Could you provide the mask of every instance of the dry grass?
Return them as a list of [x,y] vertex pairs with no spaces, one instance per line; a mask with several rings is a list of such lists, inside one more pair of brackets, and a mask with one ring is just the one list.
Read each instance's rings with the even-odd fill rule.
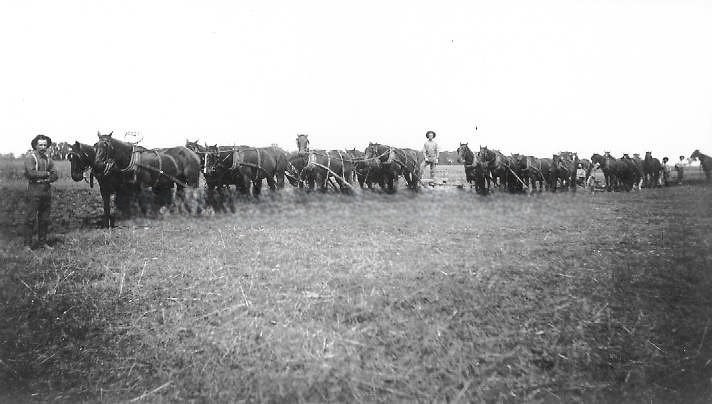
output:
[[[61,217],[72,203],[90,200],[63,222],[54,253],[19,254],[13,222],[2,222],[0,344],[0,384],[12,400],[197,401],[507,401],[552,402],[561,401],[708,402],[711,397],[710,291],[712,188],[701,186],[685,186],[634,193],[510,195],[477,196],[470,190],[441,189],[391,195],[364,192],[354,196],[305,194],[289,190],[258,202],[240,202],[235,214],[190,217],[177,215],[122,222],[119,228],[101,231],[87,226],[84,217],[98,215],[98,190],[57,189],[54,219]],[[7,188],[2,197],[6,208],[22,195]]]

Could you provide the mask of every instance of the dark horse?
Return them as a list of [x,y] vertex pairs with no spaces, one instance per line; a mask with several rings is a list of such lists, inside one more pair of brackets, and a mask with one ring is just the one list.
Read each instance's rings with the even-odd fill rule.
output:
[[646,187],[656,187],[660,186],[660,177],[662,170],[662,166],[659,160],[653,157],[651,152],[646,152],[645,158],[642,162],[642,170],[644,175],[643,184]]
[[[200,167],[205,181],[205,187],[207,203],[210,206],[216,211],[225,211],[228,205],[233,212],[235,207],[230,203],[228,203],[229,195],[226,195],[226,191],[229,191],[229,185],[233,184],[230,180],[227,175],[221,175],[216,173],[210,174],[206,172],[206,165],[208,154],[208,146],[199,144],[197,140],[193,142],[186,140],[186,147],[198,155],[200,159],[201,163]],[[228,149],[232,150],[232,146]]]
[[296,141],[298,149],[297,155],[292,157],[291,161],[295,164],[300,166],[299,178],[305,182],[309,189],[314,189],[317,184],[321,191],[326,191],[329,181],[333,178],[339,186],[339,189],[343,192],[347,192],[352,190],[351,183],[353,177],[354,167],[354,163],[351,155],[343,151],[337,150],[320,150],[310,149],[308,136],[304,134],[298,134]]
[[706,181],[709,182],[712,180],[712,157],[709,156],[702,153],[698,150],[696,150],[691,154],[690,158],[694,160],[695,159],[699,159],[701,166],[706,178]]
[[552,158],[552,165],[550,171],[550,189],[552,192],[556,192],[557,183],[560,182],[562,189],[571,189],[574,193],[576,190],[576,173],[579,161],[577,154],[570,152],[562,152],[559,154],[554,154]]
[[252,195],[257,196],[261,193],[262,181],[266,180],[271,191],[284,188],[285,172],[287,165],[287,158],[285,153],[275,147],[256,148],[249,146],[237,146],[230,148],[220,148],[211,145],[206,152],[205,175],[219,177],[223,183],[234,183],[243,194],[250,194],[250,184],[252,184]]
[[406,148],[402,149],[376,143],[370,143],[364,152],[366,159],[377,163],[379,168],[378,172],[381,186],[388,192],[395,192],[399,175],[403,176],[407,187],[414,190],[418,190],[421,177],[421,167],[424,163],[424,158],[421,152]]
[[531,190],[537,190],[537,182],[539,185],[538,190],[543,191],[546,187],[548,188],[551,184],[550,175],[552,163],[552,159],[546,158],[541,159],[531,156],[526,156],[526,176]]
[[607,191],[620,190],[631,191],[637,179],[637,174],[631,163],[627,162],[623,159],[617,159],[610,155],[607,151],[603,156],[596,154],[592,155],[591,160],[592,164],[598,164],[603,172],[605,179]]
[[507,167],[506,180],[507,188],[509,192],[523,192],[525,187],[529,187],[527,176],[528,175],[527,156],[519,154],[513,154],[505,159]]
[[159,205],[164,206],[169,206],[173,203],[171,193],[174,183],[177,188],[176,197],[182,203],[177,205],[180,210],[184,207],[193,210],[187,206],[186,187],[194,190],[199,186],[200,164],[199,156],[184,146],[150,150],[114,139],[111,134],[107,135],[98,135],[99,140],[94,146],[96,155],[94,167],[105,175],[118,175],[124,181],[134,185],[138,189],[150,187],[159,198]]
[[458,158],[458,162],[460,162],[464,165],[466,181],[471,184],[474,184],[475,190],[478,194],[485,195],[488,193],[488,189],[486,185],[486,179],[488,176],[487,171],[487,167],[478,160],[475,159],[475,154],[472,152],[467,143],[461,143],[457,150]]
[[492,182],[496,186],[500,186],[505,183],[507,175],[507,165],[506,158],[502,153],[497,150],[492,150],[485,146],[480,146],[480,151],[476,154],[477,164],[483,166],[488,191],[492,186]]
[[630,168],[633,172],[633,188],[640,189],[641,185],[644,181],[645,177],[643,169],[643,161],[638,154],[634,154],[634,156],[632,159],[628,154],[624,154],[622,159]]
[[363,188],[365,184],[369,189],[373,189],[373,183],[379,183],[378,172],[378,163],[371,159],[367,159],[365,153],[356,149],[346,150],[346,152],[350,157],[352,161],[354,169],[353,172],[353,180],[356,180],[361,188]]
[[[121,180],[121,177],[117,175],[105,175],[99,170],[95,170],[93,165],[95,160],[95,151],[93,146],[75,142],[67,154],[67,158],[70,162],[71,177],[75,182],[84,181],[88,181],[93,188],[94,178],[97,178],[103,202],[103,225],[106,227],[114,227],[114,218],[111,214],[111,195],[116,194],[115,203],[117,208],[126,215],[130,214],[130,210],[133,202],[137,196],[135,188],[130,184]],[[89,170],[89,180],[86,179],[85,174]]]

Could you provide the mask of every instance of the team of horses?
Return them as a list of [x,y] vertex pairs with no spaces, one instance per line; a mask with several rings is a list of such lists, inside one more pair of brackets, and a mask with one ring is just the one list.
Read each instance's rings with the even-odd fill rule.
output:
[[494,188],[503,188],[511,192],[522,192],[526,190],[539,190],[576,189],[576,176],[579,165],[587,169],[592,165],[585,159],[579,159],[577,154],[572,152],[564,152],[554,155],[550,158],[540,158],[518,154],[505,155],[499,151],[480,146],[479,150],[475,153],[469,147],[467,143],[461,143],[457,150],[459,162],[465,166],[466,180],[474,186],[477,193],[487,194]]
[[[621,158],[616,158],[606,151],[603,155],[593,154],[590,159],[579,159],[577,153],[567,152],[553,154],[551,158],[540,158],[515,154],[506,156],[497,150],[493,150],[481,146],[478,152],[473,152],[466,143],[461,143],[457,150],[459,162],[465,166],[466,180],[473,185],[478,193],[485,194],[491,191],[493,187],[503,187],[512,192],[543,190],[547,189],[554,192],[558,189],[576,190],[579,177],[577,173],[580,168],[585,171],[584,179],[592,175],[594,169],[598,168],[604,173],[606,191],[630,191],[635,188],[655,187],[662,186],[663,166],[658,159],[653,157],[651,152],[646,152],[644,159],[635,153],[632,158],[625,153]],[[712,167],[712,159],[696,149],[689,158],[700,161],[706,177],[710,182]]]
[[[217,210],[234,209],[228,190],[234,186],[240,196],[260,196],[264,181],[273,192],[283,188],[286,180],[295,187],[326,192],[329,188],[346,193],[352,192],[357,183],[360,189],[379,187],[386,192],[396,192],[401,177],[407,189],[418,190],[422,184],[421,171],[424,164],[423,154],[415,150],[370,142],[364,151],[311,149],[307,135],[297,135],[297,151],[289,153],[277,147],[227,146],[209,146],[189,141],[184,146],[150,149],[114,138],[111,133],[103,135],[98,133],[98,141],[93,145],[74,142],[67,154],[71,167],[71,176],[74,181],[98,182],[104,206],[103,224],[108,227],[115,225],[111,209],[111,196],[115,195],[115,207],[129,216],[139,210],[146,214],[149,210],[169,208],[200,214],[205,203]],[[589,175],[594,167],[601,167],[605,176],[607,189],[631,189],[637,182],[649,187],[659,183],[661,163],[647,152],[645,159],[623,157],[617,160],[609,154],[591,156],[591,160],[579,159],[576,153],[564,152],[545,158],[514,154],[506,156],[497,150],[482,147],[475,153],[464,143],[457,150],[460,162],[464,165],[467,181],[473,184],[478,193],[487,194],[494,187],[502,187],[510,191],[576,189],[576,171],[581,164]],[[700,161],[709,182],[712,159],[696,150],[691,157]],[[198,192],[201,172],[207,193]]]

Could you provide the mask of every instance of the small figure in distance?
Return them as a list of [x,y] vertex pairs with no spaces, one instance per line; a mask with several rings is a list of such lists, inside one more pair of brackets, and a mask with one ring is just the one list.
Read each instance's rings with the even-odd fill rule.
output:
[[[424,166],[429,167],[429,174],[428,178],[434,179],[435,175],[435,168],[438,164],[439,152],[438,144],[433,140],[436,136],[435,132],[431,130],[426,132],[426,141],[423,148],[424,160]],[[425,172],[422,169],[421,172]]]
[[683,181],[684,173],[684,169],[686,165],[685,158],[685,156],[679,156],[679,160],[675,167],[677,174],[678,185],[682,185]]
[[586,176],[586,171],[583,167],[583,165],[579,163],[577,167],[576,174],[576,182],[578,186],[582,186],[582,188],[585,184]]
[[662,185],[667,186],[669,185],[669,181],[671,172],[671,168],[669,164],[668,165],[669,159],[668,157],[663,157],[662,162]]

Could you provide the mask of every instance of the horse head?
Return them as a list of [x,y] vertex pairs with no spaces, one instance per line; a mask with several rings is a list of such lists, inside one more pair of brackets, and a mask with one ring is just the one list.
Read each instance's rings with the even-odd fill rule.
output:
[[690,159],[695,160],[699,158],[702,155],[699,149],[695,149],[691,155],[690,154]]
[[81,144],[77,141],[72,145],[70,150],[67,154],[67,158],[70,162],[70,166],[71,178],[75,181],[82,181],[84,178],[84,172],[89,168],[90,168],[94,160],[93,153],[88,152],[92,149],[87,145],[83,148]]
[[468,143],[461,143],[457,150],[458,158],[458,162],[472,165],[474,158],[474,154],[469,148]]
[[205,175],[214,175],[221,163],[220,150],[217,144],[211,146],[207,146],[205,150],[205,154],[203,171]]
[[477,160],[481,162],[486,163],[493,161],[496,159],[496,154],[485,146],[480,146],[480,150],[477,155]]
[[370,159],[375,159],[379,157],[380,144],[371,142],[369,142],[369,144],[364,151],[365,158]]
[[95,157],[94,160],[94,166],[105,175],[109,174],[116,164],[116,160],[115,139],[112,138],[113,131],[103,136],[99,131],[97,134],[99,141],[94,146]]
[[308,135],[304,134],[298,134],[296,140],[298,151],[300,153],[308,153],[309,151],[309,142]]

